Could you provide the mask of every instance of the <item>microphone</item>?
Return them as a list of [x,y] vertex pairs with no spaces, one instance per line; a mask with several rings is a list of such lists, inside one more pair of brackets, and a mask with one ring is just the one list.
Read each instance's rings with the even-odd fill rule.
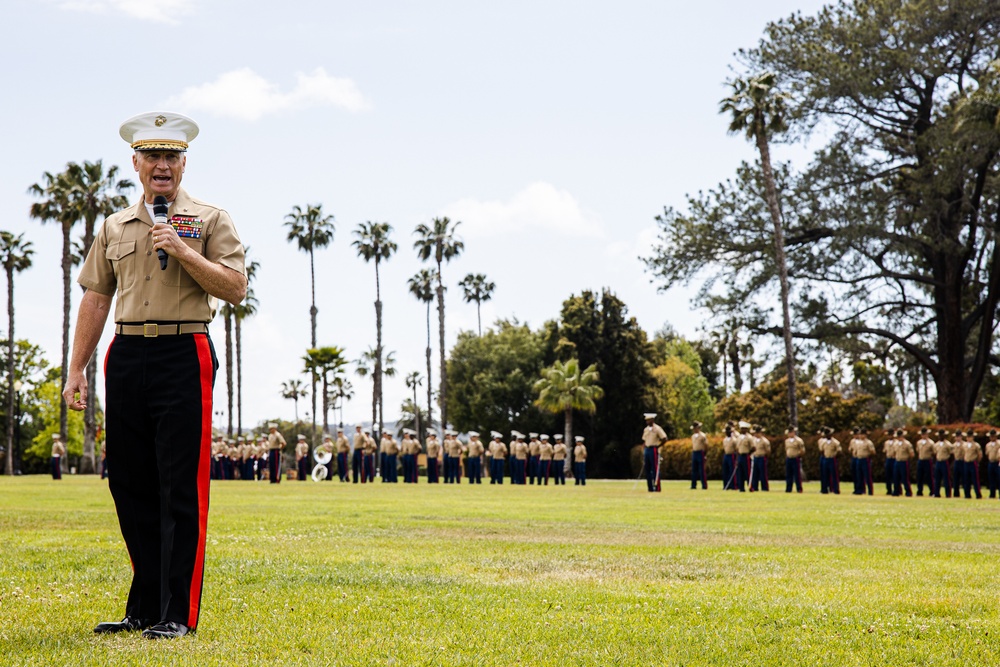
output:
[[[161,224],[167,224],[167,218],[168,204],[166,199],[163,195],[159,195],[154,198],[153,208],[154,216],[154,223]],[[156,250],[160,264],[161,270],[166,270],[169,255],[161,248]]]

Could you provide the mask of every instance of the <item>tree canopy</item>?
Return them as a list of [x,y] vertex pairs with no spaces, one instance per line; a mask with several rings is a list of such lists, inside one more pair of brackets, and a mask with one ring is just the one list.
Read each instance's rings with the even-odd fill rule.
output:
[[[995,109],[1000,109],[1000,5],[986,0],[956,0],[943,9],[923,2],[842,1],[811,16],[795,15],[768,25],[758,47],[740,52],[738,59],[751,73],[774,72],[787,101],[789,127],[793,137],[827,139],[801,172],[786,164],[775,167],[775,177],[781,197],[789,275],[795,287],[793,329],[795,337],[824,344],[900,348],[928,372],[936,385],[938,418],[943,423],[970,419],[987,372],[996,361],[993,336],[1000,297],[1000,262],[995,233],[1000,223],[1000,136]],[[767,304],[776,302],[776,261],[766,230],[768,219],[759,165],[743,164],[733,179],[688,199],[686,212],[668,208],[658,218],[661,240],[646,264],[662,285],[704,278],[698,301],[724,317],[740,316],[757,330],[780,334]]]

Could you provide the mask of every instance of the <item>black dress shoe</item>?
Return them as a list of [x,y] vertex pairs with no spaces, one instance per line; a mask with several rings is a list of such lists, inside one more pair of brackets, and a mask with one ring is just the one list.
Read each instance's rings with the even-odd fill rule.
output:
[[154,625],[153,621],[144,619],[136,619],[127,615],[121,622],[106,622],[98,624],[94,629],[94,633],[99,634],[111,634],[120,632],[144,630]]
[[149,639],[172,639],[181,637],[189,633],[188,627],[182,624],[170,621],[163,621],[145,629],[142,633],[143,637]]

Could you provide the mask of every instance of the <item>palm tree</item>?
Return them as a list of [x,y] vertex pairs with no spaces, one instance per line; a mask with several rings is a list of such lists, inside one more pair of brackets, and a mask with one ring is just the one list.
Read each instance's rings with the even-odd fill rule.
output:
[[422,379],[419,372],[414,371],[407,375],[406,380],[406,387],[413,389],[413,402],[416,426],[414,427],[417,432],[418,439],[423,445],[423,440],[422,436],[423,432],[421,420],[421,412],[417,398],[417,387],[422,384]]
[[[317,348],[316,332],[318,311],[316,306],[314,252],[317,249],[326,247],[332,242],[335,229],[333,215],[323,215],[322,204],[307,204],[305,210],[297,205],[293,206],[291,213],[286,215],[284,225],[288,228],[287,241],[297,241],[299,249],[309,254],[311,279],[311,306],[310,310],[311,328],[310,348]],[[315,434],[316,394],[317,378],[314,373],[311,377],[313,428]]]
[[437,278],[436,292],[438,304],[439,326],[440,387],[438,396],[441,412],[441,428],[447,428],[447,388],[445,342],[445,319],[444,288],[442,280],[442,264],[459,255],[464,248],[464,243],[454,235],[460,221],[452,222],[448,217],[433,218],[430,226],[423,224],[418,225],[414,232],[419,237],[414,246],[421,260],[426,261],[433,257],[437,267]]
[[282,387],[281,394],[283,398],[293,400],[295,408],[295,422],[298,423],[299,421],[297,406],[299,398],[304,397],[309,394],[303,386],[301,380],[293,378],[282,383]]
[[[104,173],[102,161],[92,163],[86,161],[82,164],[68,163],[65,171],[55,175],[48,172],[43,173],[44,185],[32,184],[28,193],[43,200],[31,205],[29,216],[43,222],[60,222],[63,240],[62,264],[63,276],[63,332],[61,388],[65,387],[68,370],[69,344],[69,324],[71,305],[71,269],[74,263],[73,246],[70,236],[72,226],[82,219],[85,224],[82,252],[84,258],[93,242],[95,226],[98,216],[106,216],[128,205],[125,194],[135,186],[129,180],[117,180],[118,166],[112,166]],[[85,439],[81,473],[95,473],[96,401],[90,401],[85,412]],[[65,442],[67,436],[67,406],[63,403],[60,407],[60,434]],[[87,378],[89,386],[94,386],[96,379],[96,351],[88,363]]]
[[[430,306],[434,298],[435,273],[429,269],[422,269],[409,279],[408,283],[410,292],[419,300],[426,304],[427,344],[425,351],[427,378],[427,401],[428,405],[427,412],[428,419],[427,428],[433,428],[432,399],[432,370],[431,351]],[[421,432],[420,437],[424,438],[425,434]]]
[[[382,413],[382,379],[383,371],[382,326],[382,304],[380,298],[379,264],[383,260],[387,260],[397,248],[397,244],[388,238],[392,228],[387,222],[379,223],[369,221],[360,224],[354,232],[356,239],[352,244],[358,250],[358,254],[367,262],[374,260],[376,283],[376,298],[375,302],[376,320],[376,342],[373,379],[375,395],[372,400],[377,401],[379,409],[379,427],[378,436],[381,437]],[[376,424],[373,418],[373,430]]]
[[7,280],[8,310],[7,397],[6,475],[14,475],[13,449],[14,451],[15,377],[14,289],[14,274],[25,270],[31,266],[33,253],[32,242],[24,240],[24,234],[15,235],[4,230],[0,234],[0,260],[6,272]]
[[[236,385],[237,407],[237,433],[242,434],[242,335],[241,326],[243,320],[256,314],[259,304],[253,289],[253,283],[260,266],[257,260],[246,262],[247,288],[245,298],[241,303],[232,307],[232,314],[234,326],[236,357]],[[245,256],[249,256],[250,247],[244,246]]]
[[[329,387],[331,378],[330,373],[338,374],[348,362],[343,355],[344,349],[337,347],[322,347],[307,350],[303,360],[306,366],[306,371],[317,374],[322,380],[322,387],[323,433],[329,433],[328,422],[329,402],[330,394]],[[315,446],[315,431],[313,435]]]
[[334,401],[334,407],[335,411],[339,408],[339,415],[338,426],[343,429],[343,412],[344,402],[353,398],[354,394],[352,383],[342,374],[336,374],[331,382],[332,388],[330,396]]
[[[374,381],[375,371],[375,366],[378,355],[374,348],[368,348],[359,359],[355,361],[355,372],[362,377],[372,376]],[[378,436],[381,437],[384,421],[381,411],[381,403],[375,391],[373,391],[372,410],[372,430],[378,425]],[[389,377],[394,377],[396,372],[394,352],[387,352],[381,364],[382,374]]]
[[790,321],[788,272],[784,246],[784,236],[778,195],[769,152],[769,134],[786,131],[785,102],[788,96],[776,90],[776,73],[767,72],[747,78],[738,78],[730,84],[734,93],[720,102],[720,113],[732,114],[728,132],[735,134],[743,133],[748,140],[755,141],[760,155],[766,202],[771,216],[774,228],[775,259],[779,275],[787,375],[788,379],[788,404],[790,425],[798,428],[797,413],[795,359]]
[[234,405],[233,354],[233,321],[235,317],[236,306],[224,301],[219,311],[223,319],[225,336],[225,358],[228,407],[227,412],[228,416],[227,437],[231,438],[233,434],[233,409]]
[[467,303],[474,301],[477,303],[477,319],[479,336],[482,336],[481,323],[481,302],[491,300],[492,294],[495,289],[495,283],[487,280],[485,274],[473,274],[469,273],[458,285],[464,289],[464,298]]
[[[564,362],[556,361],[552,366],[542,371],[542,378],[534,384],[534,390],[539,394],[534,404],[541,409],[554,414],[563,413],[565,417],[564,442],[572,453],[572,431],[573,411],[577,410],[591,414],[596,412],[596,401],[603,397],[604,391],[598,384],[600,378],[595,363],[581,371],[578,360],[574,358]],[[566,457],[566,470],[570,469],[572,455]]]
[[[95,162],[84,161],[82,165],[70,162],[65,172],[67,185],[70,185],[69,206],[84,223],[84,234],[80,256],[85,259],[94,241],[96,224],[99,217],[106,217],[129,205],[127,195],[135,185],[128,179],[118,180],[119,166],[113,165],[104,171],[102,159]],[[96,413],[97,401],[89,401],[84,412],[85,434],[81,473],[87,474],[96,473],[96,460],[95,453],[97,433]],[[88,386],[95,386],[97,374],[97,350],[87,364],[86,375]]]

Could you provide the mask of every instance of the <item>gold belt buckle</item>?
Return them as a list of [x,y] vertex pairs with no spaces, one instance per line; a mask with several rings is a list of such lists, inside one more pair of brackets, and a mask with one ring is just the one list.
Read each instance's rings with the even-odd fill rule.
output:
[[158,323],[143,323],[143,337],[158,337]]

